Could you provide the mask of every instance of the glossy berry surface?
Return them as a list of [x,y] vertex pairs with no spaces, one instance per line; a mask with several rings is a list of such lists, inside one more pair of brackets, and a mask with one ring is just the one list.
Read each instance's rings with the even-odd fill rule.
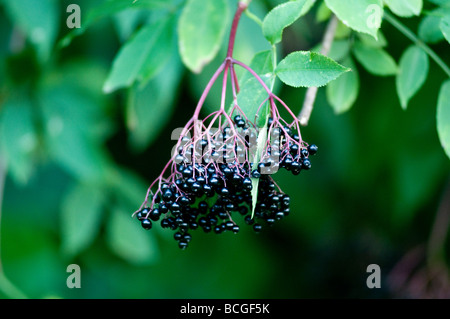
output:
[[151,220],[145,219],[141,221],[141,224],[144,229],[149,230],[152,228],[152,222],[150,221]]
[[[206,136],[198,139],[182,138],[180,145],[175,149],[179,152],[173,158],[172,174],[168,179],[162,177],[155,190],[152,189],[148,196],[152,203],[146,201],[136,215],[143,228],[148,230],[152,228],[152,222],[160,221],[162,228],[173,232],[173,238],[180,249],[185,250],[193,239],[192,233],[203,232],[225,236],[242,233],[242,227],[250,227],[256,233],[286,219],[290,212],[291,198],[279,189],[272,177],[277,171],[283,169],[295,175],[312,168],[310,157],[318,152],[318,147],[314,144],[308,145],[302,141],[299,132],[293,127],[286,125],[281,126],[278,120],[269,119],[268,135],[280,137],[271,141],[257,166],[249,161],[249,149],[254,145],[257,135],[250,130],[252,124],[243,116],[238,114],[232,118],[232,126],[223,127],[216,135],[223,143],[219,143]],[[252,192],[257,185],[257,195],[255,207],[253,207]],[[194,157],[203,151],[203,156],[199,158]],[[241,226],[236,222],[243,221]]]

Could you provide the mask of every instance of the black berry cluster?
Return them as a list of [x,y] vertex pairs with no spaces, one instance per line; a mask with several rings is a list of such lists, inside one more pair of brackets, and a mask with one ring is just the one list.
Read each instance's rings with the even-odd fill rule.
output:
[[303,170],[307,170],[311,169],[311,162],[308,156],[317,154],[318,148],[315,144],[307,146],[302,142],[299,135],[287,125],[281,126],[281,125],[273,127],[274,123],[273,119],[269,117],[269,131],[271,134],[271,145],[268,147],[266,155],[264,156],[265,162],[258,165],[260,172],[265,166],[267,174],[271,174],[281,168],[285,169],[292,172],[292,174],[297,175]]
[[[290,198],[275,183],[272,177],[281,167],[296,175],[311,168],[310,155],[317,153],[317,146],[305,144],[300,133],[300,121],[292,111],[269,87],[264,79],[248,65],[233,58],[233,51],[237,27],[240,17],[248,5],[248,1],[239,1],[231,28],[226,58],[213,74],[200,97],[192,117],[182,129],[171,159],[166,165],[157,179],[150,185],[143,203],[135,213],[145,229],[151,229],[154,222],[160,221],[162,227],[173,230],[175,239],[181,249],[185,249],[192,238],[191,232],[197,229],[218,234],[229,231],[238,233],[241,227],[232,220],[238,214],[243,215],[246,224],[251,225],[255,232],[260,232],[264,227],[282,219],[290,213]],[[237,66],[247,71],[267,95],[265,99],[256,89],[254,95],[255,100],[261,99],[255,113],[254,106],[248,104],[242,109],[237,95],[242,93],[235,68]],[[222,75],[222,91],[219,109],[200,120],[199,116],[205,101],[213,86]],[[280,116],[279,107],[283,107],[293,121],[289,123]],[[227,88],[230,82],[232,93],[232,104],[228,108],[227,97]]]
[[[219,130],[207,130],[199,136],[189,137],[184,135],[179,141],[176,148],[177,153],[171,161],[171,175],[167,178],[160,177],[156,192],[150,192],[152,200],[149,206],[144,205],[136,214],[144,229],[151,229],[154,222],[160,221],[162,228],[174,230],[174,237],[181,249],[185,249],[192,238],[191,232],[198,229],[219,234],[228,231],[237,234],[241,228],[233,220],[233,215],[240,214],[244,216],[245,223],[252,226],[255,232],[260,232],[265,225],[272,225],[290,213],[290,197],[277,188],[271,176],[281,167],[298,174],[301,169],[309,169],[311,165],[307,156],[314,154],[318,150],[315,145],[304,146],[299,137],[289,126],[280,128],[270,118],[266,132],[273,138],[268,139],[268,145],[259,164],[255,165],[252,161],[256,147],[257,133],[243,116],[237,114],[233,120],[229,120],[229,125]],[[258,179],[257,202],[253,213],[252,206],[252,189]]]

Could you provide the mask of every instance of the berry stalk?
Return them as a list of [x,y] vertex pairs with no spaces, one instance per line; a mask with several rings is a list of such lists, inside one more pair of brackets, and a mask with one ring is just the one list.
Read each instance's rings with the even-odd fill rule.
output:
[[[290,213],[290,199],[275,183],[271,175],[283,168],[297,175],[303,170],[309,170],[311,166],[308,156],[317,152],[317,146],[304,143],[301,137],[299,121],[285,103],[273,93],[260,76],[250,67],[232,57],[238,24],[241,16],[250,1],[239,2],[232,24],[226,57],[210,79],[196,106],[193,116],[181,130],[171,158],[158,177],[148,188],[145,199],[140,208],[134,213],[145,229],[152,229],[152,223],[161,219],[161,227],[178,231],[173,235],[181,249],[185,249],[193,237],[187,231],[201,228],[205,233],[213,230],[217,235],[226,231],[238,233],[240,228],[233,219],[232,213],[244,215],[245,223],[252,226],[255,232],[260,232],[264,224],[270,226]],[[239,65],[252,75],[268,95],[259,106],[254,119],[249,119],[238,103],[239,84],[234,66]],[[200,112],[211,89],[223,72],[222,91],[220,99],[220,109],[199,120]],[[270,107],[262,132],[255,123],[260,110],[267,102]],[[227,90],[228,76],[230,76],[233,101],[231,109],[227,112],[225,107]],[[277,103],[281,104],[293,118],[292,124],[282,119],[277,108]],[[157,187],[155,193],[151,190]]]
[[232,57],[235,41],[235,40],[238,24],[240,20],[242,13],[246,10],[248,6],[250,1],[244,2],[240,1],[238,4],[238,8],[233,19],[232,25],[230,33],[228,47],[227,54],[227,58],[231,58]]

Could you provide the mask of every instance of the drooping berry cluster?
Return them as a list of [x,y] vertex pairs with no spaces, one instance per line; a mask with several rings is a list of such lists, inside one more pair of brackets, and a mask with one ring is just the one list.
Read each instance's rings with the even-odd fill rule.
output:
[[[182,137],[176,147],[177,153],[170,164],[171,174],[167,179],[160,175],[158,188],[155,193],[150,193],[152,200],[150,206],[145,206],[136,213],[144,229],[152,229],[152,223],[161,220],[161,227],[175,231],[174,238],[183,250],[192,239],[191,231],[200,229],[207,233],[213,231],[218,234],[228,231],[238,234],[240,227],[233,219],[233,214],[242,214],[247,225],[252,225],[255,232],[260,232],[264,225],[272,225],[290,213],[290,198],[279,190],[270,175],[276,172],[275,167],[282,167],[297,174],[301,171],[296,165],[303,165],[305,169],[309,169],[307,153],[315,153],[317,147],[313,145],[299,149],[300,141],[298,135],[287,126],[283,128],[278,140],[272,138],[271,143],[262,157],[268,161],[263,160],[256,166],[251,160],[255,155],[250,152],[256,148],[257,133],[252,128],[249,122],[239,114],[222,129],[214,132],[210,129],[190,139],[187,134]],[[258,179],[258,199],[252,217],[252,189]],[[278,129],[273,120],[269,120],[267,132]],[[282,149],[277,160],[274,156],[274,148]]]
[[297,175],[303,170],[309,170],[311,167],[311,162],[309,159],[309,155],[315,155],[319,148],[313,144],[309,146],[301,140],[301,138],[292,127],[296,125],[283,125],[279,121],[272,118],[269,118],[268,124],[269,126],[268,130],[270,138],[268,140],[268,144],[267,151],[263,154],[262,161],[258,166],[258,171],[260,172],[265,169],[266,174],[272,174],[277,172],[279,168],[283,168]]
[[[317,146],[305,143],[301,137],[299,121],[286,104],[270,90],[266,83],[253,69],[232,57],[237,27],[241,15],[248,6],[248,1],[239,1],[232,25],[229,40],[227,55],[223,62],[212,76],[200,98],[192,117],[181,131],[172,156],[160,175],[149,187],[144,202],[135,213],[145,229],[151,229],[154,222],[161,221],[161,227],[174,230],[174,237],[180,248],[185,249],[192,238],[191,231],[198,229],[219,234],[229,230],[237,234],[241,228],[233,220],[233,215],[240,214],[244,216],[245,223],[252,226],[255,232],[260,232],[263,227],[282,219],[290,213],[290,197],[282,192],[271,177],[282,167],[295,175],[312,167],[308,156],[317,153]],[[240,88],[235,70],[237,64],[253,76],[267,94],[255,113],[253,106],[247,106],[247,115],[238,104],[238,96]],[[219,110],[210,114],[204,120],[199,120],[200,111],[212,87],[221,74],[223,74],[221,101]],[[233,98],[231,110],[225,111],[228,76],[230,76]],[[280,103],[293,119],[292,123],[286,122],[280,115],[276,103]]]

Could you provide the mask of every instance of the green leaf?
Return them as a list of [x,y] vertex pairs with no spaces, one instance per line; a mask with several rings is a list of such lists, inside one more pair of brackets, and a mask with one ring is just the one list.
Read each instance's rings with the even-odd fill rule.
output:
[[432,44],[440,42],[444,39],[444,35],[441,29],[441,24],[442,18],[446,17],[446,16],[450,15],[450,7],[441,7],[443,8],[438,8],[432,11],[426,16],[422,19],[419,25],[418,36],[424,41]]
[[175,16],[170,16],[166,21],[164,28],[160,37],[155,42],[156,47],[152,48],[143,65],[139,73],[137,78],[143,86],[144,85],[157,74],[161,71],[161,70],[167,63],[170,59],[171,55],[175,54],[176,42],[175,20]]
[[[238,104],[242,110],[251,121],[256,117],[259,106],[268,97],[268,93],[254,77],[246,70],[240,82],[242,84],[237,99]],[[276,78],[274,74],[273,57],[273,50],[267,50],[258,53],[254,56],[249,66],[260,76],[269,89],[273,89]],[[258,118],[256,121],[257,126],[261,128],[258,135],[256,148],[251,150],[250,154],[253,155],[252,164],[252,170],[256,169],[258,165],[267,140],[267,126],[269,114],[268,109],[268,101],[266,105],[261,108],[258,114]],[[252,219],[254,214],[258,195],[259,178],[251,178],[252,182]]]
[[339,78],[329,84],[326,89],[327,97],[330,104],[333,108],[336,114],[340,114],[345,112],[349,110],[355,102],[358,95],[360,83],[357,69],[352,59],[349,56],[343,63],[344,66],[351,68],[352,71],[344,74]]
[[154,141],[170,119],[172,114],[177,88],[182,76],[182,65],[177,56],[174,56],[166,65],[162,71],[154,78],[147,83],[145,87],[135,85],[130,89],[126,112],[126,118],[127,124],[130,134],[129,136],[131,143],[136,149],[141,150]]
[[4,105],[0,109],[0,153],[4,154],[6,162],[10,170],[15,181],[23,184],[28,181],[34,169],[33,158],[33,153],[37,146],[37,137],[35,131],[31,101],[24,97],[22,98],[12,98],[6,101]]
[[[332,59],[336,61],[340,61],[347,57],[350,51],[350,43],[348,39],[344,40],[334,40],[327,56]],[[322,48],[322,44],[318,45],[312,49],[313,52],[320,53]]]
[[444,39],[444,36],[440,28],[441,17],[432,16],[427,16],[422,19],[419,25],[419,29],[418,34],[420,38],[424,41],[428,43],[433,43],[431,44],[437,43]]
[[174,32],[173,28],[174,16],[168,16],[144,27],[128,42],[121,48],[114,60],[112,68],[103,88],[104,92],[109,93],[119,88],[131,86],[136,80],[147,81],[153,76],[157,74],[169,59],[174,44],[173,39]]
[[72,257],[76,255],[88,247],[94,240],[98,233],[101,222],[102,210],[103,200],[104,202],[103,194],[96,185],[86,185],[78,184],[73,187],[67,192],[62,204],[61,216],[62,228],[61,226],[62,236],[62,250],[67,256]]
[[159,256],[159,252],[153,235],[145,231],[140,225],[137,219],[133,218],[120,209],[114,209],[109,217],[107,227],[107,243],[110,249],[117,255],[126,260],[130,263],[139,266],[151,264],[155,262]]
[[[253,57],[253,58],[250,63],[250,67],[258,74],[260,75],[264,75],[269,73],[273,75],[274,70],[273,61],[273,51],[271,50],[267,50],[259,52]],[[242,78],[243,82],[249,79],[250,79],[254,78],[252,74],[249,72],[245,72]]]
[[[316,2],[318,0],[306,0],[306,2],[301,12],[301,17],[307,14],[308,14]],[[295,0],[297,1],[299,0]]]
[[[252,163],[253,163],[252,167],[252,171],[257,169],[258,165],[261,160],[261,156],[263,153],[266,147],[268,137],[267,134],[267,130],[269,121],[268,120],[268,116],[266,116],[264,124],[258,132],[258,138],[256,142],[256,149],[253,158]],[[258,194],[259,178],[251,177],[252,183],[252,192],[251,190],[252,198],[252,214],[252,219],[255,214],[256,205],[258,201]]]
[[286,84],[295,87],[320,87],[325,85],[331,81],[337,78],[344,73],[350,71],[349,69],[344,67],[333,60],[325,56],[318,53],[306,51],[298,51],[290,54],[280,62],[276,69],[277,76]]
[[445,151],[448,157],[450,158],[450,80],[446,80],[443,84],[440,91],[438,100],[437,111],[437,129],[441,145]]
[[59,43],[59,47],[63,47],[68,46],[75,37],[82,34],[90,27],[98,21],[106,17],[112,16],[125,10],[129,9],[137,12],[141,12],[146,9],[169,9],[173,7],[172,1],[162,0],[140,0],[136,1],[132,0],[108,0],[95,7],[89,11],[84,16],[82,11],[82,19],[81,28],[75,29],[64,37]]
[[336,40],[334,41],[333,41],[332,45],[328,54],[329,55],[327,56],[336,61],[340,61],[344,59],[349,54],[350,50],[350,42],[347,40]]
[[293,23],[299,18],[301,17],[303,8],[305,6],[306,0],[298,0],[296,1],[290,1],[279,5],[270,11],[266,16],[263,21],[262,31],[267,40],[273,44],[280,42],[282,38],[282,34],[284,29]]
[[406,17],[419,16],[422,10],[423,4],[423,0],[384,0],[384,1],[391,11],[395,14],[401,17]]
[[135,173],[130,170],[127,170],[121,167],[115,166],[111,166],[108,170],[106,175],[105,182],[110,188],[114,197],[122,199],[121,202],[134,207],[139,203],[138,206],[142,202],[148,188],[148,183]]
[[448,15],[441,19],[440,26],[442,33],[448,42],[450,43],[450,15]]
[[144,10],[126,9],[117,13],[112,17],[113,19],[114,25],[119,38],[122,43],[127,41],[132,35],[140,23],[144,22],[148,17],[150,11]]
[[316,17],[317,22],[323,22],[327,20],[331,17],[332,12],[327,6],[325,3],[326,2],[321,2],[317,10]]
[[439,6],[450,6],[450,0],[427,0]]
[[[417,151],[412,147],[408,150],[405,148],[399,149],[391,164],[393,169],[393,187],[392,192],[395,199],[392,209],[393,214],[392,222],[403,227],[411,224],[420,210],[420,206],[426,205],[427,199],[437,193],[440,188],[439,183],[442,177],[442,167],[446,165],[445,156],[442,160],[442,154],[436,151],[434,147],[428,148],[425,146],[422,150],[421,156],[417,156]],[[420,169],[427,166],[426,170]]]
[[[251,195],[252,199],[251,213],[251,217],[253,220],[258,198],[258,196],[259,178],[255,178],[251,177],[252,185]],[[252,169],[252,170],[256,169],[257,166],[253,166]]]
[[44,87],[40,93],[39,99],[42,111],[45,143],[48,148],[50,156],[75,177],[79,179],[91,181],[98,181],[103,179],[104,171],[108,164],[105,151],[101,146],[101,134],[98,133],[99,128],[104,122],[105,115],[95,99],[91,99],[84,91],[80,89],[72,82],[62,82],[59,78],[60,84],[49,83]]
[[227,28],[229,12],[228,7],[228,2],[224,0],[207,1],[201,0],[189,0],[183,9],[178,24],[179,49],[183,63],[193,72],[198,73],[215,57],[218,52]]
[[338,23],[336,29],[334,38],[337,39],[347,39],[352,32],[352,30],[344,24],[343,25],[342,21],[338,20]]
[[[241,84],[240,91],[237,97],[237,102],[239,106],[250,121],[254,120],[259,107],[264,100],[268,97],[268,93],[262,86],[260,82],[248,72],[246,70],[240,82]],[[271,49],[257,53],[251,61],[250,66],[262,79],[269,89],[273,87],[275,78],[273,71],[273,57]],[[259,126],[263,126],[266,121],[265,115],[267,107],[262,106],[258,115],[258,119],[255,123]]]
[[[107,103],[111,98],[102,93],[102,89],[109,70],[104,61],[92,59],[75,59],[66,63],[47,75],[43,80],[45,89],[55,86],[64,91],[68,91],[68,94],[77,94],[76,98],[93,100],[88,105],[96,104],[97,107],[92,112],[95,116],[103,118],[103,122],[108,122],[112,120],[105,116],[114,107]],[[88,124],[93,124],[98,123],[97,119]],[[98,114],[98,112],[103,114]]]
[[3,3],[14,25],[17,25],[20,29],[27,37],[30,42],[35,46],[39,57],[42,62],[48,59],[52,50],[56,38],[58,33],[59,25],[59,3],[55,0],[42,0],[38,1],[32,0],[4,0]]
[[[236,35],[236,44],[233,53],[234,58],[249,64],[250,62],[257,53],[271,48],[270,44],[263,35],[261,31],[261,27],[252,20],[244,16],[239,23],[238,31]],[[210,80],[212,74],[216,71],[218,66],[223,62],[223,57],[226,55],[227,47],[226,43],[228,39],[224,39],[223,44],[219,53],[212,62],[205,66],[201,74],[188,73],[186,81],[189,83],[189,87],[193,96],[200,98],[207,84]],[[206,115],[217,110],[217,98],[221,93],[221,86],[216,84],[211,89],[210,94],[207,95],[204,106],[202,109],[202,114]],[[258,17],[262,17],[268,12],[264,4],[257,1],[251,2],[251,12]],[[236,74],[239,80],[239,85],[243,86],[242,75],[247,73],[243,68],[236,67]],[[232,94],[227,94],[226,105],[231,105],[232,98]]]
[[[265,149],[267,143],[268,135],[268,119],[267,117],[263,127],[259,130],[258,135],[256,148],[256,152],[254,155],[253,160],[252,171],[257,169],[259,162],[260,164],[261,156]],[[258,196],[259,178],[255,178],[251,177],[252,183],[252,188],[251,192],[252,200],[252,207],[251,218],[253,219],[256,207]]]
[[375,48],[364,45],[361,43],[356,43],[353,51],[357,60],[366,68],[366,70],[375,75],[382,76],[388,76],[395,75],[398,71],[397,65],[395,61],[387,52],[380,48]]
[[[256,23],[252,20],[244,16],[239,22],[237,35],[233,53],[233,57],[238,60],[246,63],[250,62],[257,53],[273,48],[261,32],[261,26]],[[267,8],[263,2],[253,1],[251,4],[251,12],[262,19],[267,13]],[[228,40],[228,36],[224,40],[224,44],[220,53],[221,58],[216,59],[217,63],[214,63],[214,70],[217,68],[217,64],[221,63],[226,52]],[[238,78],[244,71],[238,68]],[[204,88],[204,84],[201,90],[202,92]],[[240,74],[239,71],[243,71]],[[211,75],[207,76],[210,78]]]
[[423,85],[427,77],[429,68],[429,59],[427,54],[418,46],[411,46],[405,51],[400,60],[399,69],[396,80],[396,85],[402,108],[406,109],[409,101]]
[[385,37],[381,31],[379,31],[377,35],[377,39],[374,38],[366,34],[362,33],[358,33],[358,36],[361,41],[365,45],[371,47],[378,48],[382,48],[386,46],[387,46],[387,41]]
[[378,29],[380,28],[383,14],[383,5],[382,0],[325,0],[327,5],[344,24],[356,31],[366,33],[376,38]]

